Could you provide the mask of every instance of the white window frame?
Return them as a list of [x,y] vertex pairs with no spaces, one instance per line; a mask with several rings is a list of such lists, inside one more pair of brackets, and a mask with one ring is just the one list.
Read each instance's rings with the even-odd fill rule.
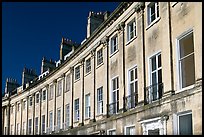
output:
[[[111,37],[110,42],[110,56],[114,54],[114,53],[118,51],[118,36],[116,33],[115,35]],[[114,49],[115,49],[115,50],[114,51]]]
[[86,62],[86,73],[92,72],[91,71],[91,57],[87,59]]
[[[42,101],[45,101],[46,99],[46,95],[47,91],[46,93],[47,90],[43,90],[42,93]],[[45,93],[45,94],[44,95],[44,93]]]
[[114,129],[108,129],[107,131],[107,135],[111,135],[110,132],[115,131],[115,135],[117,135],[116,132],[116,128],[112,128]]
[[61,129],[61,107],[57,109],[57,126],[58,130]]
[[20,111],[20,102],[18,102],[17,105],[17,111]]
[[80,66],[76,66],[75,69],[75,80],[79,80],[80,78]]
[[[85,118],[90,118],[91,116],[91,106],[90,102],[91,104],[90,99],[90,93],[89,93],[85,95]],[[87,99],[88,99],[88,100],[87,101]]]
[[[127,24],[127,42],[131,41],[132,39],[134,39],[136,36],[137,35],[137,32],[136,29],[138,28],[136,27],[136,19],[135,18],[130,21],[130,22]],[[130,30],[130,26],[133,26],[133,30],[132,31]],[[132,38],[130,38],[131,37],[131,33],[134,36]],[[132,33],[133,33],[133,34]]]
[[[79,121],[80,117],[80,105],[79,107],[80,101],[78,97],[77,99],[75,99],[74,104],[74,113],[75,111],[74,119],[75,121]],[[79,103],[76,105],[76,100],[78,100],[77,102]],[[78,109],[77,110],[77,108],[78,108]]]
[[65,128],[67,129],[69,127],[70,121],[70,104],[69,103],[65,106],[66,110],[65,121]]
[[[42,124],[41,128],[41,132],[42,134],[46,132],[46,127],[45,123],[46,125],[46,120],[45,116],[46,115],[42,115],[42,123],[40,124]],[[45,120],[43,123],[43,116],[44,116],[44,120]],[[43,125],[44,127],[44,132],[43,129]]]
[[11,130],[10,131],[11,135],[14,135],[14,125],[11,125]]
[[[39,134],[39,121],[38,117],[35,117],[35,134]],[[36,121],[37,119],[37,123],[36,125]]]
[[40,101],[40,94],[38,93],[36,93],[36,99],[35,103],[38,104]]
[[20,123],[17,123],[17,135],[20,135]]
[[[149,68],[148,66],[149,72],[148,70],[149,74],[149,86],[153,85],[152,84],[152,73],[157,72],[156,73],[156,78],[157,82],[156,82],[158,85],[158,72],[160,69],[162,73],[162,57],[161,50],[157,52],[152,55],[148,58],[148,62]],[[152,58],[155,57],[156,55],[156,70],[155,70],[152,72]],[[161,55],[161,67],[158,68],[158,56]],[[149,97],[148,97],[150,102],[153,102],[153,96],[150,95],[153,93],[149,93]],[[158,86],[157,89],[157,99],[155,101],[159,99]],[[163,78],[163,74],[162,77]],[[163,81],[163,79],[161,80]]]
[[[119,76],[116,76],[112,78],[110,82],[112,83],[110,84],[111,86],[110,98],[111,96],[110,101],[110,103],[116,103],[116,104],[115,108],[116,106],[116,113],[115,114],[119,113],[117,111],[118,111],[117,108],[120,106],[117,106],[117,101],[118,103],[120,99],[119,96],[118,97],[119,94],[119,86],[120,88],[119,83]],[[113,88],[113,80],[116,80],[116,88],[114,91]],[[112,102],[115,101],[113,99],[113,95],[115,91],[116,93],[116,102]],[[116,78],[117,80],[118,78],[118,83],[117,82]],[[118,84],[118,88],[117,85],[117,83]],[[118,98],[118,101],[117,99]],[[117,95],[117,94],[118,94],[118,95]]]
[[30,108],[33,104],[33,99],[31,95],[29,98],[29,106]]
[[28,134],[31,135],[32,133],[32,119],[29,119],[28,122]]
[[59,79],[57,86],[58,84],[57,88],[58,86],[57,90],[58,88],[57,92],[57,96],[61,96],[62,92],[62,88],[63,82],[61,78],[60,81]]
[[136,132],[135,125],[129,125],[124,127],[125,133],[126,136],[127,134],[127,128],[134,128],[134,133],[129,135],[136,135],[135,130]]
[[[193,127],[193,115],[191,110],[187,110],[189,111],[180,112],[176,114],[173,114],[173,119],[174,125],[173,129],[174,131],[174,135],[179,135],[179,117],[182,116],[191,114],[192,116],[192,129]],[[192,131],[193,133],[193,128]]]
[[53,111],[50,111],[49,114],[49,127],[51,130],[52,132],[53,130]]
[[[101,87],[97,89],[97,114],[103,114],[103,87],[102,85]],[[102,98],[101,99],[101,100],[98,99]],[[102,94],[100,94],[101,92]],[[101,96],[102,96],[102,97],[101,98]]]
[[49,96],[49,100],[52,100],[53,98],[54,86],[54,84],[52,84],[50,85]]
[[[176,38],[176,44],[177,56],[177,60],[176,58],[177,62],[177,74],[178,86],[177,84],[178,90],[184,91],[183,90],[190,88],[194,86],[194,84],[187,86],[183,88],[182,87],[182,76],[181,72],[182,72],[179,61],[180,59],[180,43],[179,45],[180,40],[181,40],[186,37],[192,33],[193,33],[193,37],[194,36],[194,32],[192,28],[186,31]],[[189,54],[194,54],[194,59],[195,57],[195,49],[194,47],[194,52]],[[194,62],[195,64],[195,59]],[[194,37],[193,38],[194,40]]]
[[14,113],[14,104],[12,104],[10,108],[10,112],[11,114]]
[[164,116],[166,117],[158,117],[145,120],[143,120],[139,122],[142,126],[142,129],[143,135],[148,135],[148,130],[153,130],[158,128],[159,130],[159,135],[166,135],[166,129],[167,131],[166,126],[168,117]]
[[[133,82],[134,84],[134,92],[132,93],[137,93],[138,95],[138,89],[136,89],[135,88],[135,84],[137,81],[137,88],[138,88],[138,69],[137,65],[134,65],[134,66],[128,69],[127,72],[128,76],[127,74],[128,78],[128,89],[127,96],[131,95],[131,86],[130,86]],[[135,80],[131,81],[131,72],[133,70],[134,79]],[[137,73],[136,71],[137,75],[137,79],[135,79],[135,69],[137,69]]]
[[103,63],[103,48],[100,48],[97,52],[97,66],[98,66]]
[[22,130],[24,136],[25,134],[26,136],[26,122],[23,122],[23,132]]
[[[158,9],[156,8],[161,8],[160,7],[159,2],[150,2],[147,7],[147,16],[148,20],[147,18],[148,23],[148,27],[149,26],[153,23],[160,17],[160,9],[159,10],[159,11],[158,10]],[[155,15],[155,19],[153,20],[151,20],[151,15],[152,17],[151,12],[151,7],[154,7],[155,11],[154,13]],[[159,12],[159,15],[158,14],[158,13]]]
[[71,83],[71,75],[69,73],[66,77],[66,92],[70,91]]

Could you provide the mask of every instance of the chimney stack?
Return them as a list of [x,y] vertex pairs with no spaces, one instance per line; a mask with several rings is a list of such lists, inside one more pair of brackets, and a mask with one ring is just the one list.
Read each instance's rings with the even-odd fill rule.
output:
[[32,69],[27,69],[29,68],[24,67],[22,74],[22,85],[23,85],[31,81],[32,80],[37,77],[36,71]]
[[102,24],[102,22],[106,20],[110,14],[110,13],[109,11],[103,12],[105,13],[99,12],[96,13],[92,11],[89,12],[87,27],[87,38],[89,38],[94,31]]
[[18,84],[16,79],[11,78],[7,78],[6,80],[5,93],[6,94],[11,92],[16,89],[17,89],[18,86],[19,88],[19,84]]
[[64,61],[64,56],[71,52],[71,51],[75,49],[75,47],[78,47],[80,45],[78,44],[77,43],[72,41],[72,40],[64,38],[62,38],[62,40],[60,48],[60,60]]
[[48,59],[47,61],[45,57],[43,57],[42,61],[41,70],[41,74],[48,70],[48,68],[51,72],[55,67],[56,66],[54,60],[53,62],[51,58],[50,61]]

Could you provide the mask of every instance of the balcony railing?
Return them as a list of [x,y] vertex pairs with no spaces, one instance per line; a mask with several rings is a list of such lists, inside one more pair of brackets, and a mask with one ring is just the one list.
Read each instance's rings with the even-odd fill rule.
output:
[[154,84],[145,88],[146,94],[146,99],[145,100],[146,104],[152,103],[152,102],[161,98],[163,94],[163,83],[156,83],[158,84]]
[[55,133],[59,132],[60,131],[60,127],[61,126],[58,125],[54,126],[54,129]]
[[46,130],[48,130],[46,132],[47,134],[51,134],[52,132],[52,127],[49,128],[48,126]]
[[130,108],[135,108],[138,102],[138,93],[135,92],[129,95],[124,98],[125,104],[125,110],[132,109]]
[[110,104],[107,105],[108,109],[108,115],[112,115],[117,113],[119,109],[119,101],[115,101],[117,102],[114,102]]

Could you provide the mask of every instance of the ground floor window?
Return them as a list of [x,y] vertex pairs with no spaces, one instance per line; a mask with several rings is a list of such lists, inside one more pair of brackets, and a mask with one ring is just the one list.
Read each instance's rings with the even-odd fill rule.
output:
[[135,126],[126,126],[125,129],[125,135],[135,135]]
[[168,117],[169,116],[162,116],[164,117],[159,117],[145,120],[138,122],[142,125],[143,135],[166,135],[166,121]]

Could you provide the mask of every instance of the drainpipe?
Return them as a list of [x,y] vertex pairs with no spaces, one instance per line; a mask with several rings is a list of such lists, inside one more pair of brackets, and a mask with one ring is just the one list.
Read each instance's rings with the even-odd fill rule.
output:
[[171,22],[171,17],[170,6],[170,2],[166,3],[168,4],[168,13],[169,17],[168,15],[169,19],[169,35],[170,49],[170,67],[171,71],[170,69],[171,73],[170,72],[171,76],[171,89],[173,93],[174,91],[174,84],[173,86],[174,82],[174,77],[173,73],[174,75],[173,66],[173,55],[172,51],[173,53],[172,46],[172,37]]
[[9,101],[7,108],[8,109],[7,112],[8,110],[7,118],[7,122],[8,122],[7,124],[8,128],[7,126],[7,131],[6,131],[8,136],[9,134],[10,136],[9,130],[10,132],[10,97],[8,101]]

